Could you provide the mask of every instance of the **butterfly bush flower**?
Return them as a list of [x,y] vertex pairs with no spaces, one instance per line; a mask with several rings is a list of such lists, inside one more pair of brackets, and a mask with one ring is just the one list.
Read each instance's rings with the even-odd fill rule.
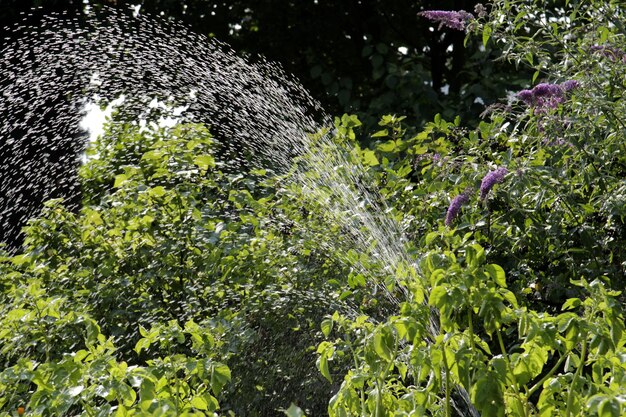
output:
[[575,80],[569,80],[559,84],[540,83],[531,90],[523,90],[517,93],[517,97],[527,105],[535,108],[537,112],[544,112],[550,109],[555,109],[560,104],[565,101],[565,93],[570,91],[579,87],[579,82]]
[[431,11],[424,11],[417,14],[432,21],[439,23],[439,30],[444,26],[455,30],[465,31],[467,21],[474,18],[472,14],[462,10],[458,11],[429,10]]
[[571,143],[560,137],[557,137],[553,139],[547,138],[543,138],[542,140],[542,144],[543,144],[550,147],[565,146],[569,147],[573,149],[574,147]]
[[480,190],[480,200],[484,200],[487,196],[494,185],[503,181],[505,176],[508,172],[507,168],[501,167],[495,170],[491,171],[484,176],[481,183]]
[[487,16],[488,15],[487,10],[483,4],[481,3],[477,3],[475,6],[474,11],[477,15],[479,18],[483,18]]
[[618,48],[608,45],[593,45],[590,49],[591,53],[596,53],[607,58],[611,61],[616,62],[614,61],[620,60],[626,64],[626,53],[622,50]]
[[569,80],[562,83],[561,86],[565,92],[572,91],[570,90],[576,89],[580,87],[580,83],[576,80]]
[[530,90],[525,89],[517,93],[517,97],[528,105],[532,105],[533,101],[533,92]]
[[460,211],[461,207],[469,201],[470,194],[470,190],[466,190],[461,194],[455,197],[451,202],[447,211],[445,219],[445,225],[450,226]]

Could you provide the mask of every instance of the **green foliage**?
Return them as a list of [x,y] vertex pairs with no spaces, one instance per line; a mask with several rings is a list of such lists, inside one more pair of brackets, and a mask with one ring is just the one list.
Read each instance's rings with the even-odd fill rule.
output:
[[[494,59],[499,52],[492,42],[483,47],[479,39],[464,40],[463,33],[447,30],[437,30],[437,25],[416,15],[419,11],[433,9],[451,9],[460,6],[453,0],[372,0],[366,4],[350,2],[291,2],[284,0],[273,0],[262,3],[251,0],[231,0],[227,2],[210,0],[128,0],[115,2],[108,0],[89,0],[88,7],[93,11],[106,6],[119,8],[128,13],[130,7],[141,6],[140,13],[182,22],[193,31],[229,44],[240,54],[259,55],[280,63],[287,73],[294,75],[331,114],[356,113],[367,126],[374,126],[381,115],[394,111],[408,116],[412,126],[417,129],[439,112],[450,118],[458,114],[470,125],[477,124],[482,107],[478,99],[490,104],[526,80],[527,74],[512,77],[512,64]],[[85,8],[84,3],[64,0],[3,0],[8,5],[0,11],[0,38],[12,36],[8,27],[21,21],[20,13],[32,13],[31,8],[43,8],[34,15]],[[478,0],[465,1],[463,7],[470,13]],[[133,22],[127,30],[132,32]]]
[[626,342],[623,293],[626,237],[623,74],[626,59],[622,11],[617,2],[567,2],[546,6],[545,2],[513,1],[491,5],[490,14],[470,23],[480,42],[503,45],[508,60],[537,69],[537,79],[559,85],[573,79],[578,85],[549,102],[515,96],[488,111],[475,129],[438,115],[415,134],[404,116],[385,115],[371,134],[371,147],[356,142],[363,122],[348,114],[311,139],[311,151],[294,159],[291,172],[279,177],[268,168],[233,173],[220,159],[223,150],[202,125],[141,129],[132,124],[112,124],[90,151],[90,159],[81,169],[85,207],[74,215],[56,201],[48,202],[42,217],[29,223],[24,255],[0,258],[0,392],[0,415],[9,416],[21,405],[32,415],[211,415],[218,413],[244,415],[417,416],[452,416],[456,407],[474,407],[484,416],[622,416],[626,411]]
[[[579,85],[545,108],[511,97],[505,105],[489,108],[490,119],[471,131],[437,117],[416,135],[409,135],[400,117],[389,116],[380,120],[381,129],[372,134],[374,156],[363,154],[363,161],[390,207],[387,211],[404,225],[419,261],[418,275],[426,284],[429,306],[436,308],[437,314],[413,314],[413,305],[377,324],[363,316],[357,325],[349,319],[324,322],[323,330],[338,357],[341,351],[355,361],[329,408],[331,415],[452,415],[452,403],[459,403],[458,390],[463,388],[482,416],[617,415],[624,414],[624,302],[623,217],[618,207],[623,189],[623,118],[622,81],[616,73],[623,73],[623,30],[616,22],[623,13],[615,2],[570,2],[544,10],[545,3],[520,1],[493,4],[488,21],[473,24],[486,43],[493,40],[505,45],[505,56],[520,65],[526,60],[553,84],[574,79]],[[477,194],[487,173],[506,166],[508,174],[481,199]],[[451,200],[464,192],[469,197],[449,227],[443,223]],[[398,330],[397,320],[413,317],[423,330],[415,340]],[[420,398],[406,407],[406,398]],[[507,18],[518,11],[515,23]],[[327,355],[329,344],[319,354]],[[380,164],[368,164],[374,157]],[[586,24],[594,20],[594,30]]]
[[214,329],[189,321],[182,330],[175,321],[145,333],[138,343],[138,353],[152,344],[171,352],[184,345],[187,339],[194,341],[188,354],[179,354],[143,360],[134,356],[132,365],[117,358],[120,353],[113,341],[102,334],[98,325],[88,314],[74,312],[65,297],[47,298],[41,280],[28,276],[28,282],[22,281],[5,294],[14,304],[3,307],[6,317],[0,324],[0,336],[3,347],[0,356],[5,365],[0,375],[0,389],[3,393],[0,403],[3,415],[10,416],[9,411],[25,405],[29,415],[145,415],[209,415],[220,408],[216,397],[231,377],[227,366],[213,359]]
[[[140,130],[129,124],[114,124],[90,151],[90,161],[80,169],[84,188],[84,207],[78,216],[67,211],[56,200],[48,203],[42,216],[27,227],[26,254],[3,260],[3,338],[2,361],[8,369],[20,370],[33,361],[57,366],[62,358],[73,358],[86,342],[79,334],[102,329],[111,359],[144,369],[145,377],[159,386],[149,396],[166,401],[148,409],[143,408],[142,385],[131,385],[124,398],[110,394],[99,396],[115,410],[150,412],[212,412],[219,407],[244,415],[268,415],[292,401],[304,404],[315,414],[326,408],[328,387],[321,384],[313,359],[315,345],[320,341],[319,324],[325,312],[342,306],[331,298],[327,275],[336,276],[344,267],[322,256],[322,249],[303,237],[302,232],[288,223],[285,215],[300,211],[285,197],[276,197],[275,179],[261,169],[235,175],[222,172],[214,154],[220,150],[202,125],[181,125],[171,129]],[[58,403],[51,397],[30,396],[28,379],[18,384],[19,379],[6,383],[6,392],[15,392],[1,408],[16,407],[16,395],[29,410],[61,407],[89,414],[90,397]],[[91,367],[78,362],[75,377],[88,383]],[[74,379],[59,379],[57,392],[72,388]],[[306,233],[324,226],[311,224]]]

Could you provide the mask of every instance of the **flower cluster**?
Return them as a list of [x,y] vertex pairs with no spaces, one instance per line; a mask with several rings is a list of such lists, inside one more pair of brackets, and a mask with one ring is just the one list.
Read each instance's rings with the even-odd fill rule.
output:
[[526,104],[535,108],[539,112],[544,112],[550,109],[554,109],[561,103],[565,101],[565,93],[579,87],[578,81],[574,80],[569,80],[559,84],[540,83],[531,90],[523,90],[517,93],[517,97]]
[[426,154],[422,154],[415,157],[413,164],[415,168],[419,163],[426,161],[427,162],[431,162],[436,165],[441,166],[442,162],[442,158],[440,154],[438,153],[424,153]]
[[462,10],[458,11],[450,11],[432,10],[430,11],[424,11],[417,14],[433,21],[439,23],[439,30],[444,26],[455,30],[465,31],[467,21],[475,17],[470,13]]
[[507,168],[501,167],[495,170],[488,173],[483,177],[480,188],[480,200],[484,200],[487,196],[494,185],[503,181],[505,176],[508,172]]
[[622,50],[618,48],[611,46],[599,45],[595,45],[590,48],[591,53],[596,53],[600,55],[605,57],[614,62],[619,60],[626,64],[626,53]]
[[467,190],[455,197],[451,202],[447,211],[445,219],[445,225],[450,226],[460,211],[461,207],[469,201],[470,194],[470,190]]
[[552,147],[559,146],[566,146],[570,148],[574,149],[574,145],[571,143],[560,137],[558,137],[554,139],[544,138],[542,140],[542,144]]
[[478,2],[475,6],[474,11],[476,13],[479,18],[483,18],[487,16],[488,15],[487,10],[483,4],[479,3]]

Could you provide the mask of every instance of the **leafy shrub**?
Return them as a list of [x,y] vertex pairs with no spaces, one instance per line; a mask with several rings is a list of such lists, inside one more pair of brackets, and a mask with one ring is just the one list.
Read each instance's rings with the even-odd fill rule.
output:
[[[26,254],[4,260],[8,268],[3,295],[7,313],[2,323],[7,329],[4,361],[8,369],[21,368],[17,360],[41,361],[51,365],[76,353],[85,342],[76,330],[87,316],[90,324],[111,337],[107,350],[116,361],[146,368],[157,376],[174,366],[173,375],[192,388],[185,388],[179,403],[159,405],[170,410],[216,410],[218,393],[222,394],[221,407],[244,415],[266,415],[297,401],[315,412],[325,409],[331,388],[322,383],[314,362],[314,347],[320,340],[319,324],[324,314],[343,305],[331,297],[327,276],[335,277],[344,267],[321,256],[321,249],[303,238],[298,229],[290,230],[281,217],[293,206],[275,195],[274,179],[260,169],[240,176],[222,172],[214,157],[216,146],[204,126],[183,124],[175,128],[140,131],[131,125],[115,125],[92,149],[92,158],[80,171],[85,187],[85,204],[80,214],[74,216],[55,201],[49,201],[42,217],[32,222],[27,229]],[[231,384],[216,385],[211,396],[200,389],[210,372],[208,362],[201,367],[192,360],[196,337],[183,323],[200,323],[211,342],[205,353],[235,370]],[[46,317],[55,317],[53,333],[42,324],[24,325],[30,317],[20,305],[25,290]],[[134,386],[126,398],[94,393],[98,400],[129,409],[141,405],[141,386]],[[29,385],[12,385],[15,381],[6,384],[7,389],[22,392],[21,400],[30,409],[54,406],[56,400],[29,396]],[[78,412],[91,412],[74,400],[62,404]],[[16,321],[21,323],[21,337],[9,338]],[[90,368],[76,370],[76,378],[89,378]],[[161,382],[160,389],[172,390],[173,377]],[[73,379],[59,380],[59,390],[69,389]],[[64,312],[48,313],[58,302],[67,307]]]
[[332,360],[350,354],[356,366],[345,375],[341,388],[330,404],[330,415],[451,415],[455,406],[465,403],[457,413],[470,416],[470,403],[483,415],[622,415],[624,411],[624,302],[623,217],[619,208],[623,185],[622,78],[616,74],[623,72],[623,12],[616,2],[568,2],[546,9],[536,1],[515,1],[491,4],[488,20],[475,20],[469,27],[504,48],[504,56],[519,65],[530,65],[536,70],[532,88],[512,94],[504,104],[488,108],[489,121],[482,122],[476,130],[464,130],[459,119],[450,124],[439,116],[420,133],[408,138],[400,116],[383,117],[374,147],[376,164],[367,164],[394,216],[399,217],[414,246],[411,250],[420,257],[416,301],[425,293],[428,305],[437,310],[433,316],[411,302],[380,324],[364,316],[357,320],[337,314],[323,327],[336,329],[318,349],[322,373],[332,373]]
[[342,416],[481,415],[490,416],[623,415],[626,393],[624,314],[624,180],[623,69],[626,59],[622,10],[617,2],[566,2],[551,9],[531,0],[496,3],[466,27],[504,49],[504,58],[536,70],[526,89],[514,92],[500,105],[490,107],[477,129],[464,128],[459,117],[451,123],[438,116],[414,136],[402,116],[384,115],[368,149],[355,142],[361,123],[354,115],[337,118],[332,130],[311,138],[312,151],[294,159],[292,170],[284,176],[261,168],[233,173],[219,160],[220,148],[203,125],[183,124],[171,129],[141,129],[129,124],[114,124],[94,146],[91,158],[81,171],[85,198],[82,212],[72,215],[54,200],[28,228],[24,255],[2,258],[0,334],[2,363],[0,413],[8,415],[22,405],[32,414],[210,414],[217,411],[250,416],[276,413]]

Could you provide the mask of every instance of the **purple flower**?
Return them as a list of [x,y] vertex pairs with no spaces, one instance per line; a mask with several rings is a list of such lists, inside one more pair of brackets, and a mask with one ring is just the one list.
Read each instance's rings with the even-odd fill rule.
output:
[[562,138],[558,137],[554,139],[544,138],[542,139],[542,143],[547,146],[551,147],[560,146],[567,146],[573,149],[574,149],[574,146]]
[[623,62],[626,62],[626,53],[622,50],[612,46],[594,45],[589,49],[593,53],[597,53],[605,57],[614,62],[619,59]]
[[475,5],[474,12],[481,18],[486,17],[488,13],[484,5],[480,3],[478,3]]
[[508,172],[507,168],[501,167],[495,170],[488,173],[483,177],[480,188],[480,200],[484,200],[487,196],[494,185],[503,181],[505,176]]
[[518,98],[529,106],[535,107],[537,112],[542,113],[550,109],[554,109],[565,100],[565,93],[581,86],[577,80],[568,80],[561,84],[540,83],[531,90],[523,90],[517,93]]
[[424,11],[417,14],[432,21],[440,23],[439,28],[440,29],[444,26],[456,30],[464,31],[468,20],[475,18],[472,14],[462,10],[458,11],[452,11],[433,10],[429,11]]
[[445,219],[445,225],[449,227],[457,216],[463,204],[465,204],[469,201],[469,197],[470,193],[469,190],[467,190],[455,197],[451,202],[447,211]]
[[532,91],[535,97],[553,96],[557,96],[562,93],[562,89],[558,85],[554,84],[545,83],[541,83],[534,87]]
[[568,80],[561,84],[561,88],[562,87],[564,91],[570,91],[570,90],[578,88],[580,85],[580,83],[576,80]]
[[534,99],[533,92],[530,90],[525,89],[517,93],[517,97],[528,105],[532,105]]

